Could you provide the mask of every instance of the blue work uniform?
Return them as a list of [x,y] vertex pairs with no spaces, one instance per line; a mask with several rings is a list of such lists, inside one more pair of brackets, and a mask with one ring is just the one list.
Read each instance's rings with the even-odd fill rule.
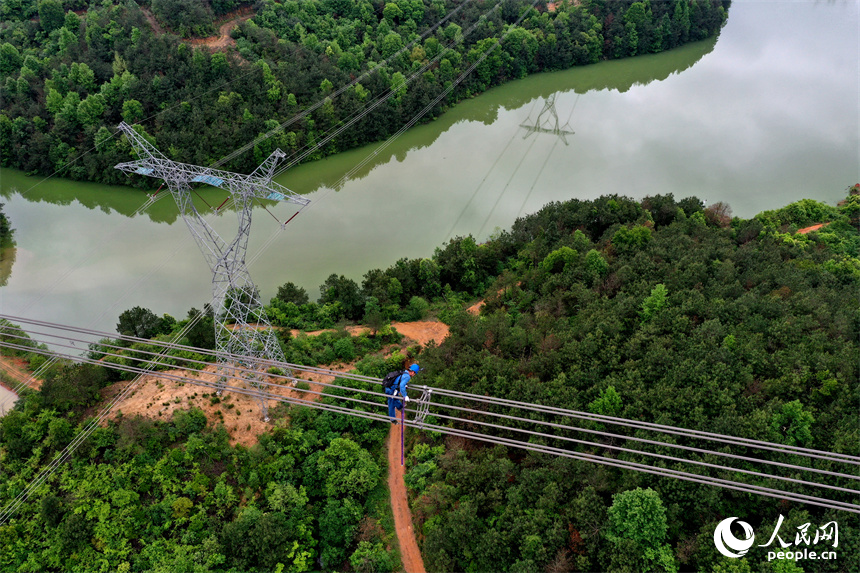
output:
[[388,412],[389,416],[392,420],[396,420],[396,415],[395,408],[398,410],[402,410],[403,404],[402,396],[406,396],[407,385],[411,377],[408,371],[404,371],[395,381],[391,387],[385,389],[385,393],[390,396],[398,396],[387,399],[388,405]]

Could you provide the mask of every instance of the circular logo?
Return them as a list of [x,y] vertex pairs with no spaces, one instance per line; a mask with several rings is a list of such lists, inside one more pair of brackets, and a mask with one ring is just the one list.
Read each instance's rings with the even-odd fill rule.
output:
[[720,522],[715,529],[714,534],[714,542],[716,547],[721,554],[727,557],[734,558],[739,558],[746,554],[750,547],[753,545],[755,536],[752,528],[748,523],[741,521],[737,522],[744,529],[745,539],[739,539],[734,536],[730,529],[731,523],[738,519],[735,517],[730,517]]

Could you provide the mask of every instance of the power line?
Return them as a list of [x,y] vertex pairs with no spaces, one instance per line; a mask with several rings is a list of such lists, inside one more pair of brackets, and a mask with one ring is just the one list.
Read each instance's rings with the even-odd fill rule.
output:
[[[721,434],[592,413],[481,395],[440,388],[432,388],[433,396],[468,400],[491,406],[504,406],[510,408],[560,416],[592,422],[629,427],[635,429],[744,446],[838,463],[860,465],[860,456],[855,456],[743,438],[731,435]],[[191,346],[124,335],[117,337],[110,333],[37,320],[0,314],[0,319],[98,337],[98,341],[33,331],[29,332],[66,340],[120,350],[127,350],[123,345],[106,343],[103,339],[113,339],[130,344],[143,344],[171,350],[186,351],[204,355],[209,354],[208,350]],[[304,370],[320,374],[373,383],[379,383],[378,379],[361,375],[352,374],[321,368],[267,360],[262,364],[287,369]],[[611,438],[629,439],[649,443],[646,439],[582,428],[567,426],[558,426],[565,429],[581,430]],[[437,406],[456,409],[474,414],[502,417],[510,417],[493,411],[463,408],[441,403],[432,403]],[[135,348],[134,354],[162,356],[153,352]],[[659,445],[683,449],[689,447],[660,442]],[[181,360],[208,366],[208,362],[190,359]],[[517,421],[543,423],[539,420],[518,418]],[[251,373],[253,369],[237,367],[237,371]],[[24,334],[28,332],[19,326],[12,329]],[[109,355],[111,354],[95,348],[95,353]],[[705,451],[721,456],[721,452]],[[807,469],[796,465],[795,469]],[[860,477],[842,475],[856,479]]]
[[[738,455],[627,436],[560,424],[508,415],[498,414],[434,402],[426,402],[431,407],[436,407],[468,413],[493,416],[501,419],[529,423],[563,430],[590,433],[613,439],[629,440],[653,445],[686,450],[702,454],[726,457],[750,462],[767,464],[795,470],[807,471],[837,477],[860,480],[860,476],[853,475]],[[736,468],[732,468],[695,460],[686,459],[640,450],[635,450],[609,444],[592,442],[556,435],[552,435],[557,439],[585,446],[591,446],[663,459],[676,462],[687,463],[723,470],[728,470],[815,487],[821,487],[849,493],[860,493],[860,491],[846,488]],[[435,413],[435,417],[461,422],[544,436],[548,434],[537,433],[507,426],[501,426],[478,421],[471,418],[461,418]],[[107,356],[146,363],[149,362],[140,358],[105,351],[104,347],[124,350],[123,346],[107,344],[102,342],[97,354],[103,357]],[[318,383],[326,387],[368,394],[374,397],[380,397],[380,393],[324,383]],[[271,377],[292,382],[307,381],[296,377],[275,375]],[[211,374],[202,369],[186,366],[182,369],[197,374]],[[283,387],[283,385],[262,381],[255,381],[256,386]],[[158,356],[156,353],[135,348],[132,353]],[[207,362],[189,358],[182,361],[208,366]],[[235,369],[247,374],[256,373],[252,369],[239,367]],[[76,348],[73,343],[69,345],[54,343],[55,347]],[[88,357],[87,362],[93,364],[99,364],[100,360]],[[87,342],[84,340],[62,337],[68,341]],[[298,369],[298,365],[290,365],[290,369]],[[23,336],[12,336],[24,340]],[[0,346],[7,344],[0,341]]]
[[[492,443],[511,446],[586,461],[668,477],[731,489],[739,491],[783,499],[851,512],[860,513],[860,506],[853,504],[751,484],[718,478],[624,460],[615,460],[580,452],[573,452],[555,447],[495,436],[489,436],[475,432],[423,422],[413,423],[416,427],[441,433],[464,436]],[[358,414],[352,409],[331,405],[320,405],[304,400],[285,397],[258,390],[239,389],[230,386],[229,391],[270,399],[315,407],[322,407],[327,410],[379,420],[388,420],[385,415],[375,415],[365,412]],[[162,372],[159,377],[215,388],[215,384],[188,377]],[[382,403],[371,402],[340,396],[331,396],[335,398],[349,400],[377,408],[384,407]],[[558,436],[520,429],[516,430],[539,438],[558,439]],[[117,369],[132,371],[142,371],[142,369],[126,365],[115,365]],[[475,424],[475,420],[467,420],[450,417],[452,422]],[[512,428],[491,424],[483,424],[500,430],[509,430]],[[8,516],[4,513],[0,518],[0,522]],[[763,475],[766,477],[778,479],[778,476]],[[735,467],[722,469],[735,471]],[[86,359],[96,363],[95,359]]]
[[[378,70],[413,46],[417,42],[425,38],[440,26],[452,18],[472,0],[466,0],[426,30],[412,42],[382,62],[376,67],[366,72],[334,93],[334,98]],[[292,117],[277,128],[212,165],[213,168],[223,164],[252,147],[257,143],[270,137],[288,125],[301,119],[322,105],[326,99],[324,97],[315,104]],[[56,278],[52,284],[41,295],[34,299],[24,308],[18,311],[22,314],[42,300],[59,284],[66,278],[95,256],[98,251],[93,249],[85,258]],[[94,146],[74,160],[24,191],[19,193],[23,196],[40,184],[57,175],[64,169],[97,148]],[[221,89],[226,86],[236,82],[256,71],[252,69],[237,77],[202,92],[190,99],[199,98],[210,92]],[[131,218],[143,212],[159,199],[156,194],[151,196],[133,213]],[[175,104],[137,123],[141,124],[161,115],[181,104]],[[104,240],[109,242],[126,227],[122,225]],[[271,243],[277,236],[277,232],[272,235],[267,243]],[[121,130],[117,130],[112,134],[114,138],[121,134]],[[391,91],[383,101],[389,98],[395,92]],[[300,48],[296,47],[293,52],[297,54]],[[486,18],[486,14],[480,18]],[[166,264],[166,259],[162,264]]]
[[[494,51],[499,47],[504,39],[525,17],[529,12],[528,8],[487,50],[483,52],[471,66],[464,71],[424,108],[420,111],[406,124],[401,127],[398,131],[342,177],[334,186],[335,189],[366,164],[382,150],[391,144],[401,135],[434,107],[456,87]],[[539,0],[534,0],[529,8],[533,9]]]
[[[142,377],[139,375],[102,410],[98,418],[92,420],[54,459],[9,506],[14,511],[23,501],[27,499],[32,491],[47,480],[56,470],[93,431],[117,403],[124,399],[127,394],[141,381]],[[175,336],[180,339],[202,316],[202,312],[191,319],[187,325]],[[8,517],[5,511],[0,514],[0,525]]]
[[[606,444],[599,444],[586,442],[579,440],[574,440],[555,435],[504,426],[455,417],[442,415],[435,413],[432,415],[442,418],[447,419],[454,423],[475,424],[490,427],[501,430],[523,432],[535,436],[552,439],[560,439],[582,444],[590,445],[610,449],[622,449],[615,447],[610,447]],[[758,472],[751,472],[736,468],[729,468],[712,464],[702,464],[694,460],[687,460],[679,458],[671,458],[667,456],[657,455],[659,457],[680,463],[692,463],[723,470],[734,471],[742,473],[752,474],[761,477],[776,479],[783,479],[786,481],[790,481],[804,485],[809,485],[834,489],[851,493],[857,493],[857,491],[834,487],[824,484],[818,484],[810,482],[806,482],[792,478],[784,478],[781,476],[775,476]],[[177,379],[187,382],[212,387],[217,387],[214,383],[210,384],[200,380],[172,374],[160,373],[160,377]],[[821,498],[817,498],[810,496],[804,496],[800,494],[790,494],[798,497],[792,499],[799,501],[809,502],[817,505],[821,505]],[[760,486],[752,486],[748,484],[740,484],[749,488],[758,488],[752,493],[770,492],[771,493],[778,492],[781,494],[775,497],[782,497],[786,498],[785,493],[780,490],[774,490],[766,488],[760,488]],[[374,407],[381,407],[379,403],[347,397],[337,397],[345,400]],[[328,386],[342,389],[350,391],[372,394],[376,397],[381,397],[380,394],[358,389],[346,387],[330,385],[321,383],[324,387]],[[832,500],[825,500],[823,501],[843,506],[837,508],[844,509],[853,510],[856,506]],[[716,478],[705,478],[714,480],[710,485],[730,484],[728,485],[741,483],[724,480],[716,480]],[[121,366],[117,365],[117,369],[126,369],[129,371],[149,372],[137,367],[127,366]],[[341,373],[334,371],[328,371],[324,369],[315,369],[315,370],[327,373],[336,377],[347,377]],[[262,398],[265,393],[265,398],[274,399],[281,399],[272,394],[260,392],[254,395]],[[21,346],[7,343],[3,345],[11,347],[18,347],[23,350],[33,351],[31,347]],[[648,452],[643,452],[639,450],[625,450],[627,453],[645,455],[652,455]],[[698,481],[703,477],[698,474],[689,474],[685,471],[680,473],[689,476],[689,475],[698,476],[691,481]],[[353,378],[371,380],[379,384],[379,379],[371,379],[361,376],[348,376]],[[76,359],[96,364],[101,364],[101,362],[95,359]],[[462,408],[457,408],[450,405],[436,404],[438,406],[463,410]],[[789,466],[795,469],[806,470],[811,469],[800,466]],[[521,421],[536,423],[540,424],[542,422],[525,419],[521,419]],[[553,426],[563,429],[576,429],[565,426],[555,425]],[[486,412],[471,410],[472,413],[486,414]],[[433,429],[433,431],[437,431],[438,426],[430,428],[428,424],[428,429]],[[843,477],[856,478],[845,474],[839,474]],[[588,459],[588,454],[578,454],[586,457],[582,459]],[[135,353],[139,353],[147,352],[138,349]],[[557,452],[546,450],[549,453],[554,453],[561,455]],[[242,391],[251,395],[252,391]],[[630,439],[625,436],[619,436],[624,439]],[[505,441],[507,438],[498,438]],[[713,454],[719,452],[706,452]],[[290,378],[292,381],[298,379]],[[605,435],[613,436],[610,433]],[[751,460],[755,462],[761,460]],[[605,458],[598,457],[600,460]],[[300,365],[296,368],[302,368]],[[309,393],[320,394],[316,392]],[[643,466],[647,468],[652,466]],[[559,450],[565,452],[567,450]]]

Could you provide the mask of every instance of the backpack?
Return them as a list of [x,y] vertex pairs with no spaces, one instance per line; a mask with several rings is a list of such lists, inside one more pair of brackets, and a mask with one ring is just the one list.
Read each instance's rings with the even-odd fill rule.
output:
[[382,380],[383,388],[387,389],[392,388],[401,375],[402,375],[407,371],[403,370],[397,370],[388,373]]

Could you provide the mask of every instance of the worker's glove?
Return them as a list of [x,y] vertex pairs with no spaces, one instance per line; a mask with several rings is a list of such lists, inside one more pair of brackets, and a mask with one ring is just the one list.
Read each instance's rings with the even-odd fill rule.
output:
[[407,403],[411,400],[410,399],[408,396],[404,396],[404,402]]

